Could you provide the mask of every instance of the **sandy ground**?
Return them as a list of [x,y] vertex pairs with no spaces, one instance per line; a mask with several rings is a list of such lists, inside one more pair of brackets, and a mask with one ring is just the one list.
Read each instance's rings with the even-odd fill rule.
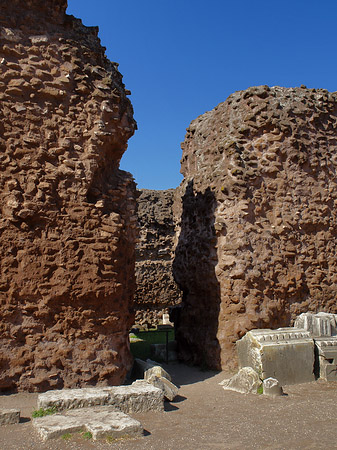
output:
[[165,412],[155,412],[132,415],[144,425],[145,436],[139,439],[119,441],[111,443],[87,441],[81,436],[72,436],[69,440],[59,439],[45,442],[41,441],[33,428],[30,420],[32,411],[36,406],[37,394],[20,394],[0,396],[0,408],[21,408],[21,424],[0,427],[0,450],[108,450],[169,450],[248,449],[337,449],[337,382],[326,383],[321,381],[313,383],[285,387],[286,396],[272,399],[262,395],[244,395],[222,389],[218,383],[230,375],[222,373],[206,372],[180,364],[169,364],[166,368],[173,376],[173,381],[180,386],[180,395],[174,402],[165,404]]

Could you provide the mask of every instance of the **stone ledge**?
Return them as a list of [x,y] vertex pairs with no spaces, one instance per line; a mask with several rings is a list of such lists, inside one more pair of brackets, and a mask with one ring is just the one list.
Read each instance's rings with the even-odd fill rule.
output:
[[84,408],[77,410],[72,410],[68,411],[63,414],[57,414],[34,419],[32,424],[36,429],[43,440],[47,440],[60,437],[67,433],[74,433],[87,431],[91,433],[94,440],[101,438],[108,437],[115,439],[128,437],[129,438],[143,436],[143,428],[140,422],[117,410],[112,406],[104,406],[93,408]]
[[131,385],[96,388],[73,389],[48,391],[38,396],[38,408],[43,408],[45,409],[53,407],[60,411],[67,409],[73,409],[104,405],[110,405],[125,413],[134,413],[152,411],[164,411],[164,401],[163,392],[159,389],[142,380],[138,380]]

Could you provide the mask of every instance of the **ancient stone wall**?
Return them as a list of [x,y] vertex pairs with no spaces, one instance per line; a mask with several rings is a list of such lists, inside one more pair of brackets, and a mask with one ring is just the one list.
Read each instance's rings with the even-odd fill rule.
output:
[[119,161],[136,127],[133,117],[133,111],[116,64],[107,60],[97,35],[98,28],[85,28],[79,19],[65,15],[67,0],[2,0],[0,6],[0,213],[0,389],[32,391],[97,384],[119,384],[132,364],[127,332],[132,323],[131,302],[134,290],[134,249],[136,234],[136,203],[135,186],[130,174],[119,170]]
[[181,293],[173,278],[172,265],[174,256],[175,236],[175,225],[173,217],[173,205],[175,193],[174,189],[160,191],[143,189],[139,192],[138,203],[138,214],[139,238],[136,248],[136,278],[135,309],[137,325],[157,325],[162,319],[163,313],[168,313],[168,308],[177,304],[181,301]]
[[185,295],[179,334],[180,356],[186,360],[224,368],[235,363],[234,343],[249,330],[255,328],[274,328],[291,325],[295,317],[303,311],[317,311],[337,312],[336,298],[337,290],[336,236],[337,220],[337,94],[323,90],[259,86],[235,93],[217,107],[194,120],[188,129],[183,147],[182,168],[184,179],[181,188],[182,201],[176,213],[180,220],[181,231],[174,266],[175,276]]

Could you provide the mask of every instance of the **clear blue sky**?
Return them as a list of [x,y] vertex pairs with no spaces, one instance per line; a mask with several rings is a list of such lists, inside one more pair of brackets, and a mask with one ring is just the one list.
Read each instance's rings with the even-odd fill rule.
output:
[[181,182],[180,165],[181,152],[180,145],[184,138],[185,130],[193,119],[222,102],[235,91],[262,84],[292,87],[304,84],[311,88],[323,88],[333,91],[337,90],[337,0],[331,0],[206,0],[68,0],[68,13],[82,19],[85,26],[99,25],[101,42],[107,49],[106,53],[109,59],[118,62],[126,88],[132,91],[131,99],[139,129],[129,141],[129,147],[122,159],[121,168],[130,171],[134,176],[139,188],[164,189],[175,187]]

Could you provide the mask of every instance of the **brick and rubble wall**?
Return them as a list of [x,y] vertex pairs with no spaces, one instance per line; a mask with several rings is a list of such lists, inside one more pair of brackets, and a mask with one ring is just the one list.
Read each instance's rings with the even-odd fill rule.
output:
[[180,222],[181,230],[174,263],[174,275],[183,291],[184,300],[178,337],[181,359],[218,368],[227,368],[235,364],[235,342],[252,328],[274,328],[291,325],[295,317],[302,312],[311,311],[337,312],[337,271],[336,250],[337,222],[337,94],[322,89],[290,88],[259,86],[232,94],[226,101],[193,121],[187,130],[181,164],[184,180],[180,188],[182,201],[177,206],[176,216]]
[[117,384],[123,380],[132,363],[127,333],[133,322],[132,299],[135,287],[134,274],[136,227],[136,202],[135,185],[130,174],[119,170],[119,162],[136,127],[131,104],[127,97],[117,65],[106,58],[97,35],[98,29],[84,27],[79,19],[65,15],[67,0],[2,0],[0,6],[0,321],[0,390],[20,390],[39,391],[54,388]]
[[143,189],[139,191],[138,204],[138,215],[139,237],[136,249],[136,272],[135,315],[135,325],[146,326],[161,324],[163,314],[169,312],[169,308],[181,303],[181,292],[173,277],[172,266],[176,236],[175,224],[173,216],[173,206],[175,195],[175,189],[163,190],[153,190]]

